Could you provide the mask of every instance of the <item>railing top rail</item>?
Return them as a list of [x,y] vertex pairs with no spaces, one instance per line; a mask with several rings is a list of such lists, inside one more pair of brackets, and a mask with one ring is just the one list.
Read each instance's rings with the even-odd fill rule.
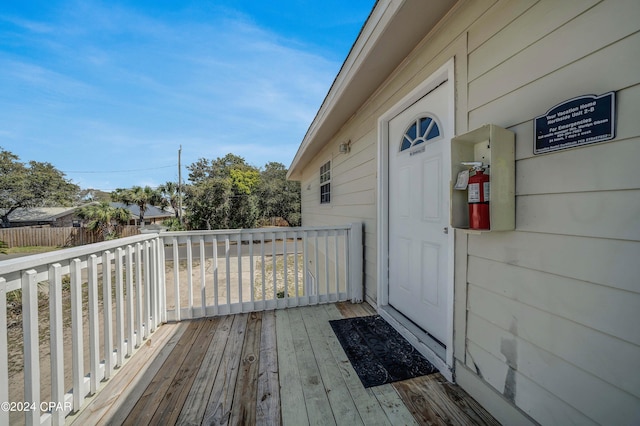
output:
[[328,230],[349,230],[353,226],[349,225],[319,226],[287,227],[274,227],[262,228],[240,229],[205,230],[185,231],[164,231],[160,233],[160,237],[176,237],[191,236],[214,235],[226,235],[272,233],[295,232],[321,231]]
[[30,255],[12,259],[0,261],[0,275],[3,275],[18,271],[30,269],[40,266],[80,257],[109,250],[152,239],[157,238],[159,234],[153,233],[151,234],[144,234],[103,242],[70,248],[62,250],[38,254]]

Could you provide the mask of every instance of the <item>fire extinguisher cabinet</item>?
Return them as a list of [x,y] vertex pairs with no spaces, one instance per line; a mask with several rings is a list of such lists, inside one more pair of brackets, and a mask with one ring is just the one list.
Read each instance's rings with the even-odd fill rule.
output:
[[[451,226],[472,233],[479,233],[497,231],[509,231],[515,229],[515,136],[513,132],[492,124],[488,124],[470,132],[454,137],[451,142],[451,159],[452,163],[451,190]],[[468,190],[460,190],[454,189],[459,172],[469,168],[461,163],[465,162],[480,162],[489,166],[485,172],[490,175],[490,198],[489,202],[490,218],[490,228],[486,230],[469,230]]]

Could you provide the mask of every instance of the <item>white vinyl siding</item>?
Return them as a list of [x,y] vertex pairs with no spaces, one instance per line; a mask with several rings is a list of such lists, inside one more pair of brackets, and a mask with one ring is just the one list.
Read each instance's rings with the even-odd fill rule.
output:
[[[640,175],[634,171],[634,164],[640,156],[640,101],[639,54],[632,54],[640,43],[640,5],[637,1],[561,2],[540,1],[520,14],[495,34],[482,33],[482,40],[474,40],[475,27],[471,26],[469,44],[475,48],[469,55],[468,117],[470,130],[489,121],[516,132],[516,232],[468,237],[467,278],[467,347],[463,359],[467,367],[541,424],[595,423],[630,424],[637,419],[640,402],[640,376],[634,373],[640,366],[640,333],[636,326],[640,308],[640,196]],[[616,90],[617,102],[617,138],[613,141],[537,156],[533,155],[533,118],[561,101],[585,94],[600,94]],[[494,14],[505,14],[499,3],[483,17],[485,23]]]
[[[514,424],[514,407],[541,424],[634,424],[640,414],[640,332],[637,326],[640,315],[640,177],[636,163],[640,157],[640,4],[637,0],[571,1],[502,0],[465,2],[442,22],[441,26],[426,37],[370,99],[349,120],[304,171],[302,187],[304,224],[342,224],[361,219],[365,224],[365,286],[367,301],[377,301],[376,238],[377,212],[377,119],[450,58],[455,57],[456,79],[456,135],[491,122],[516,133],[516,231],[467,236],[456,230],[455,357],[458,361],[456,375],[460,383],[503,422]],[[617,131],[615,140],[542,155],[533,156],[533,119],[560,102],[582,95],[599,94],[616,91]],[[318,184],[318,167],[333,154],[331,206],[320,206],[314,191]],[[352,153],[339,154],[339,141],[352,140]]]
[[[376,295],[375,260],[376,254],[375,189],[376,183],[375,138],[375,131],[365,135],[355,132],[351,138],[351,152],[344,154],[339,154],[339,143],[329,144],[305,170],[301,183],[302,209],[303,224],[329,225],[350,223],[354,221],[364,222],[365,247],[365,288],[367,300],[375,305]],[[320,182],[318,170],[328,157],[332,158],[331,185],[331,204],[320,204],[319,191]]]

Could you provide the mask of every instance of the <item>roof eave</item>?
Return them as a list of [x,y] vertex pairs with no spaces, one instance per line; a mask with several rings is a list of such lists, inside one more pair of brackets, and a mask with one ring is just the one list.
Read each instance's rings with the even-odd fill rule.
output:
[[441,0],[429,2],[422,0],[378,0],[350,51],[314,119],[308,129],[288,170],[287,178],[291,180],[301,180],[303,169],[309,162],[389,76],[422,39],[430,32],[455,4],[459,0]]

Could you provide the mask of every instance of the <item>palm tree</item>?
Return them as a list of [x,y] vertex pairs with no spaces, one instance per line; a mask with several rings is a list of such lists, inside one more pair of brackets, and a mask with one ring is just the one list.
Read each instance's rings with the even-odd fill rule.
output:
[[138,186],[135,186],[130,189],[117,188],[112,194],[112,200],[118,202],[122,202],[126,205],[137,205],[139,208],[139,216],[141,226],[144,222],[144,214],[148,205],[162,205],[162,197],[159,191],[153,189],[149,186],[142,187]]
[[97,204],[92,203],[81,208],[77,211],[78,216],[83,219],[88,220],[87,228],[95,232],[101,232],[104,240],[109,240],[117,237],[115,228],[116,224],[126,225],[132,216],[128,209],[112,207],[108,202],[101,202]]
[[174,211],[176,219],[180,217],[179,204],[180,196],[177,183],[169,181],[159,187],[158,190],[161,194],[163,198],[163,204],[166,205],[168,204]]

